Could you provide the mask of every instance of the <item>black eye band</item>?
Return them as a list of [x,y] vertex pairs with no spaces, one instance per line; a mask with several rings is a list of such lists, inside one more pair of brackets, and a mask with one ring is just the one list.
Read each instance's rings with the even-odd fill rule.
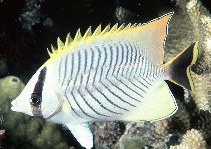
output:
[[47,70],[45,66],[40,72],[39,77],[38,75],[38,80],[35,85],[33,92],[31,95],[30,101],[32,112],[34,116],[38,116],[42,117],[41,107],[42,97],[43,86],[44,84],[46,74],[46,70]]

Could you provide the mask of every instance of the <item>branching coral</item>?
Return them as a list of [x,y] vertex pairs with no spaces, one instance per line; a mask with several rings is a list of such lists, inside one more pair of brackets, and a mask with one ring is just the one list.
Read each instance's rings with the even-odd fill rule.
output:
[[129,10],[124,9],[126,8],[121,7],[117,7],[115,12],[115,16],[114,14],[116,21],[117,19],[117,22],[121,23],[121,24],[126,22],[126,19],[128,21],[132,19],[137,17],[138,15],[134,13],[129,11]]
[[206,149],[206,144],[201,133],[197,130],[193,129],[190,130],[189,129],[183,137],[182,143],[180,145],[172,146],[171,145],[170,149]]
[[204,139],[207,141],[207,145],[211,146],[210,137],[211,139],[211,127],[210,123],[211,119],[211,113],[207,111],[200,110],[200,111],[195,112],[192,114],[191,121],[192,128],[196,129],[201,131],[202,134]]
[[192,74],[196,88],[195,92],[191,93],[199,109],[207,110],[211,111],[211,100],[210,95],[211,89],[210,91],[211,85],[210,77],[211,75],[211,62],[210,58],[211,54],[211,49],[210,45],[211,37],[211,20],[209,12],[201,5],[200,1],[194,0],[192,0],[187,3],[187,12],[189,15],[193,28],[193,33],[195,40],[199,41],[199,58],[196,65],[195,65],[192,70],[197,74],[192,73]]
[[45,26],[52,27],[53,25],[53,20],[49,18],[46,18],[46,17],[42,12],[40,4],[41,2],[42,4],[43,0],[26,0],[25,6],[23,10],[22,15],[21,13],[19,17],[19,21],[23,22],[22,23],[22,27],[27,30],[30,31],[32,31],[32,27],[36,24],[38,23],[42,23]]

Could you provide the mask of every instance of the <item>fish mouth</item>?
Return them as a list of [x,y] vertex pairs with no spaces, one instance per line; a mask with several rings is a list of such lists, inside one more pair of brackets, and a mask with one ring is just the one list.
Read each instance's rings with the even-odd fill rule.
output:
[[11,108],[12,111],[18,112],[22,112],[24,109],[23,105],[19,103],[17,98],[15,99],[11,102],[12,107]]

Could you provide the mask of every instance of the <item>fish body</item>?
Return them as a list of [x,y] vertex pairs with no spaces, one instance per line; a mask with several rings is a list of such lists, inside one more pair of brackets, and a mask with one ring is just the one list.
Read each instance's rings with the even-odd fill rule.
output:
[[83,147],[90,148],[93,146],[93,137],[91,132],[88,127],[88,122],[103,121],[154,121],[166,118],[174,114],[178,108],[175,100],[165,80],[170,80],[175,83],[190,90],[194,88],[190,74],[190,66],[196,62],[197,56],[197,43],[191,45],[177,56],[170,62],[163,64],[163,52],[164,44],[167,33],[168,23],[173,13],[169,13],[146,24],[127,25],[127,27],[115,25],[110,29],[110,26],[106,26],[102,32],[100,25],[92,35],[90,27],[82,37],[79,29],[77,32],[74,39],[70,38],[69,33],[64,44],[58,37],[58,47],[57,49],[52,46],[52,52],[48,51],[51,58],[44,63],[37,71],[30,80],[22,92],[12,103],[12,110],[25,113],[34,116],[39,116],[53,122],[63,124],[67,126]]

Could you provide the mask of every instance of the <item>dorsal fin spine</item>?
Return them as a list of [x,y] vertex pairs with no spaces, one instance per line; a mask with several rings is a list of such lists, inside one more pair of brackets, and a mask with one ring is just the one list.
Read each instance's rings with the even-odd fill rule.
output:
[[57,39],[57,46],[59,47],[55,48],[52,44],[51,47],[51,53],[47,48],[48,53],[51,58],[55,56],[56,57],[59,53],[63,52],[62,53],[73,48],[78,42],[83,41],[89,41],[93,39],[93,38],[97,36],[108,35],[112,33],[116,33],[120,31],[124,31],[137,26],[135,23],[134,25],[128,24],[126,27],[124,23],[118,27],[118,23],[117,23],[111,28],[110,24],[109,24],[102,30],[101,24],[96,28],[93,34],[92,35],[91,26],[89,27],[83,36],[81,35],[80,28],[77,31],[73,40],[71,37],[69,32],[66,37],[65,44],[61,41],[59,37]]
[[96,29],[94,32],[92,36],[94,37],[100,34],[101,32],[101,23]]
[[55,53],[56,55],[56,49],[51,43],[51,48],[53,56]]
[[68,48],[70,44],[73,40],[70,35],[70,33],[68,33],[66,37],[65,44],[65,48]]
[[77,31],[73,41],[71,44],[71,45],[77,43],[82,37],[80,31],[80,27]]
[[91,26],[90,26],[85,33],[81,40],[84,41],[86,40],[86,38],[92,35],[91,28]]
[[64,45],[64,43],[60,40],[59,36],[57,39],[57,43],[58,49],[57,47],[58,51],[59,52],[63,49]]
[[133,23],[135,24],[131,25],[131,28],[133,28],[137,26],[137,23]]
[[101,35],[105,34],[105,33],[109,32],[110,28],[110,24],[108,24],[101,33]]
[[120,31],[124,29],[125,24],[124,23],[120,26],[119,27],[117,30],[118,31]]
[[52,57],[53,54],[50,52],[48,48],[47,47],[47,51],[50,57]]
[[113,33],[113,32],[117,31],[117,29],[118,23],[117,23],[110,29],[109,33]]
[[125,30],[129,29],[131,27],[131,23],[130,23],[123,29]]

